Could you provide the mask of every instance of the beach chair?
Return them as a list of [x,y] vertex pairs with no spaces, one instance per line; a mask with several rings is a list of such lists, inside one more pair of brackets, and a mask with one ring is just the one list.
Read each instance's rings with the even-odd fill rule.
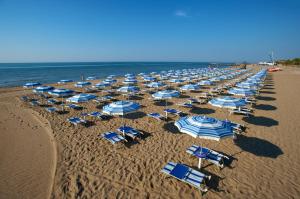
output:
[[194,187],[203,192],[207,192],[208,190],[205,184],[205,181],[210,179],[211,177],[202,173],[187,166],[179,163],[170,162],[166,165],[165,165],[161,172],[173,177]]
[[70,117],[72,118],[68,118],[68,121],[73,124],[75,125],[80,124],[86,124],[86,120],[76,117]]
[[177,104],[177,105],[187,108],[193,108],[193,104],[189,103],[181,103]]
[[33,106],[39,106],[40,104],[40,102],[36,100],[34,100],[29,103]]
[[69,104],[67,105],[66,106],[66,107],[76,110],[82,109],[82,107],[75,104]]
[[247,116],[247,117],[252,116],[252,112],[250,110],[238,108],[237,109],[233,109],[228,112],[231,114],[241,114]]
[[123,133],[123,135],[126,135],[134,139],[137,139],[139,137],[140,139],[143,133],[129,126],[122,126],[116,130],[120,131],[119,132]]
[[158,120],[165,120],[166,118],[160,114],[158,113],[150,113],[146,115],[148,116]]
[[179,116],[183,113],[182,112],[178,110],[174,109],[164,109],[164,112],[167,114],[171,114]]
[[21,96],[20,99],[25,102],[29,101],[30,99],[26,96]]
[[103,114],[100,112],[95,111],[88,114],[88,116],[89,116],[103,120],[103,119],[107,119],[107,116]]
[[60,102],[58,100],[54,99],[49,99],[46,101],[50,104],[58,104]]
[[44,109],[46,110],[46,111],[50,113],[53,113],[58,111],[59,110],[55,107],[49,107]]
[[199,161],[198,168],[201,168],[201,160],[203,159],[208,161],[216,165],[221,168],[225,167],[224,166],[224,159],[228,159],[230,158],[226,156],[210,149],[202,147],[195,145],[193,145],[187,149],[186,152],[190,154],[195,157],[199,158]]
[[189,98],[188,100],[190,104],[195,103],[199,103],[199,100],[194,98]]
[[233,122],[228,120],[224,120],[224,122],[228,122],[230,126],[234,129],[235,133],[240,134],[240,133],[245,131],[246,127],[244,124],[241,124]]
[[101,137],[105,139],[113,144],[120,143],[118,142],[126,141],[126,139],[122,136],[118,134],[115,132],[108,132],[101,134]]

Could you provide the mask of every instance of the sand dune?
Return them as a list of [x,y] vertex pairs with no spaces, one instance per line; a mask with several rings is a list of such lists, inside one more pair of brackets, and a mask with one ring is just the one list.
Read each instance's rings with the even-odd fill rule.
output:
[[[160,122],[147,117],[145,113],[154,112],[162,112],[165,105],[148,101],[148,94],[134,100],[145,106],[137,113],[128,115],[125,119],[126,124],[144,131],[146,135],[141,141],[114,146],[98,137],[100,133],[117,129],[121,123],[121,118],[115,117],[106,121],[99,121],[88,127],[79,126],[74,127],[65,120],[71,116],[79,116],[82,111],[87,112],[100,109],[103,105],[97,105],[91,102],[83,105],[85,110],[79,111],[70,110],[67,114],[50,114],[40,107],[33,107],[40,117],[48,120],[52,128],[57,147],[57,161],[55,177],[53,183],[52,198],[198,198],[200,194],[197,190],[175,179],[168,178],[159,171],[169,161],[180,162],[196,168],[197,160],[188,155],[185,151],[192,143],[212,148],[233,157],[230,165],[221,170],[215,166],[205,162],[201,171],[213,176],[208,185],[210,189],[205,195],[206,198],[297,198],[300,194],[300,183],[299,174],[300,166],[299,147],[300,89],[300,73],[298,69],[286,69],[281,72],[269,74],[266,81],[267,85],[262,91],[255,108],[255,116],[251,118],[244,118],[238,115],[229,116],[225,110],[213,108],[209,105],[198,105],[193,109],[179,108],[175,103],[185,101],[187,96],[194,96],[198,93],[188,93],[180,98],[170,100],[170,107],[177,108],[191,115],[202,114],[223,119],[227,118],[247,125],[247,132],[239,136],[236,142],[229,139],[220,142],[196,139],[184,134],[179,133],[173,123],[177,118],[173,116],[169,122]],[[6,161],[2,161],[3,151],[22,156],[22,151],[15,151],[11,148],[1,148],[1,165],[1,178],[9,179],[4,170],[15,164]],[[21,142],[26,146],[40,141],[41,133],[35,133],[35,127],[31,126],[33,137],[28,144],[25,139]],[[41,167],[48,171],[49,181],[51,181],[51,165],[54,161],[40,157],[43,162]],[[19,168],[14,168],[20,173],[14,181],[9,182],[17,187],[24,172]],[[7,123],[0,128],[19,128],[21,124],[15,125]],[[47,195],[50,184],[47,189],[43,189],[38,196]],[[5,194],[12,194],[12,189],[5,185]],[[23,104],[21,110],[31,108],[28,104]],[[18,137],[23,128],[14,131]],[[41,149],[36,151],[45,154],[46,150]],[[36,182],[32,180],[27,184],[32,184]],[[122,95],[116,98],[123,99]],[[7,96],[8,92],[1,95]],[[7,97],[11,99],[14,95]],[[1,117],[4,118],[1,110]]]

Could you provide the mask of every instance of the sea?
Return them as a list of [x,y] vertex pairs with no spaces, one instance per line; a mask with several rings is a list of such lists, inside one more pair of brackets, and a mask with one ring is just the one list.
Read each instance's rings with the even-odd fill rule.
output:
[[55,83],[62,79],[70,79],[74,81],[79,81],[83,77],[95,76],[100,79],[102,79],[110,75],[122,76],[128,73],[137,74],[142,72],[146,73],[157,72],[164,70],[174,70],[188,68],[202,68],[210,66],[214,66],[221,67],[230,65],[233,63],[220,63],[198,62],[64,62],[62,63],[0,63],[0,87],[6,87],[21,86],[28,82],[38,82],[44,84]]

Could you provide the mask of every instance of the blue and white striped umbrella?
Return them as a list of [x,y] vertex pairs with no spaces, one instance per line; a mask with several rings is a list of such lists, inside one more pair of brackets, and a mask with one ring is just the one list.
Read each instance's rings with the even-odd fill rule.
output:
[[253,90],[246,88],[241,88],[235,87],[229,90],[228,91],[229,95],[230,94],[241,96],[250,96],[255,95],[255,92]]
[[181,79],[180,79],[170,79],[169,82],[174,83],[181,83],[185,81]]
[[31,88],[42,85],[38,82],[29,82],[27,83],[26,83],[22,86],[25,88]]
[[166,85],[160,82],[150,82],[152,83],[146,84],[147,87],[152,88],[157,88],[165,86]]
[[80,88],[91,85],[91,82],[77,82],[75,85],[75,87],[79,87]]
[[102,83],[107,83],[112,84],[117,82],[117,80],[115,79],[107,78],[109,79],[105,79]]
[[125,114],[137,111],[140,107],[140,104],[130,101],[118,101],[109,104],[103,107],[103,113],[111,115],[125,115]]
[[212,104],[210,105],[218,107],[223,108],[230,108],[232,109],[247,105],[246,104],[246,101],[244,99],[236,98],[228,96],[224,96],[226,97],[222,97],[214,98],[207,103]]
[[166,90],[162,91],[159,91],[153,94],[152,95],[153,98],[158,99],[169,99],[174,97],[178,97],[180,96],[180,92],[176,90]]
[[139,90],[139,88],[135,86],[122,86],[124,87],[119,87],[121,88],[117,89],[118,92],[129,93],[138,92]]
[[155,81],[157,79],[155,77],[147,76],[146,75],[143,79],[146,81]]
[[72,80],[65,79],[61,80],[57,83],[60,84],[67,84],[65,83],[73,82],[73,80]]
[[212,81],[208,80],[203,80],[199,82],[198,85],[212,85]]
[[230,125],[226,124],[228,123],[214,118],[203,116],[189,116],[187,117],[183,117],[179,119],[179,120],[175,122],[175,126],[179,129],[180,132],[185,133],[192,136],[196,138],[197,137],[207,139],[215,140],[219,141],[219,140],[224,138],[233,137],[234,133],[233,130]]
[[196,84],[187,84],[183,86],[180,88],[180,89],[184,91],[189,90],[193,90],[191,91],[198,90],[200,89],[200,86]]
[[125,84],[136,84],[138,81],[134,78],[127,78],[122,82]]
[[79,103],[86,102],[90,100],[95,99],[97,96],[89,94],[83,93],[76,95],[71,97],[66,100],[68,102]]
[[48,92],[49,94],[57,97],[65,97],[73,95],[74,91],[72,90],[60,88],[61,89],[55,89],[51,91]]
[[54,87],[50,86],[40,86],[36,87],[34,90],[33,88],[33,92],[37,93],[41,93],[48,92],[54,89]]
[[85,79],[87,80],[96,80],[98,78],[95,76],[90,76]]
[[112,85],[109,83],[101,82],[96,84],[92,87],[97,88],[104,88]]

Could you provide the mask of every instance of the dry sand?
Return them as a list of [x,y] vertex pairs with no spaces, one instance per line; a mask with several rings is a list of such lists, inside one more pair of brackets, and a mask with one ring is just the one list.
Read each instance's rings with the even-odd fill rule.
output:
[[[168,178],[159,171],[169,161],[180,162],[196,168],[197,160],[188,155],[185,151],[192,143],[212,148],[230,155],[234,159],[230,165],[221,170],[206,162],[200,171],[213,175],[209,185],[210,189],[203,197],[208,198],[298,198],[300,194],[300,158],[298,154],[299,150],[300,110],[300,70],[288,68],[283,71],[269,74],[266,81],[267,85],[262,91],[255,108],[255,116],[251,118],[244,118],[238,115],[229,116],[225,110],[214,108],[208,105],[196,105],[195,109],[178,108],[175,103],[185,101],[185,97],[170,100],[173,104],[169,106],[177,108],[191,115],[196,114],[204,114],[222,119],[228,118],[233,121],[246,124],[248,128],[246,133],[239,136],[235,143],[229,139],[220,142],[196,139],[184,134],[179,133],[173,123],[177,118],[173,116],[169,122],[160,122],[146,116],[150,112],[162,112],[165,104],[156,104],[148,100],[149,94],[133,99],[145,106],[139,112],[128,115],[125,119],[126,124],[146,132],[146,137],[138,142],[115,146],[97,137],[101,133],[117,129],[121,123],[121,118],[115,117],[106,121],[97,121],[94,125],[87,127],[80,126],[74,127],[65,120],[69,117],[78,115],[82,112],[101,110],[103,104],[97,105],[93,101],[83,105],[85,110],[79,111],[72,110],[65,114],[49,114],[41,107],[32,107],[27,104],[16,101],[16,97],[22,94],[21,88],[8,89],[2,89],[0,96],[1,102],[0,176],[2,180],[0,184],[0,198],[47,198],[52,188],[51,198],[197,198],[201,195],[196,189],[175,179]],[[53,181],[54,166],[56,154],[51,133],[56,141],[57,159],[55,177]],[[48,127],[44,119],[49,121],[52,131]],[[36,112],[33,117],[29,107]],[[198,93],[186,93],[195,97]],[[116,98],[123,99],[122,95]]]

